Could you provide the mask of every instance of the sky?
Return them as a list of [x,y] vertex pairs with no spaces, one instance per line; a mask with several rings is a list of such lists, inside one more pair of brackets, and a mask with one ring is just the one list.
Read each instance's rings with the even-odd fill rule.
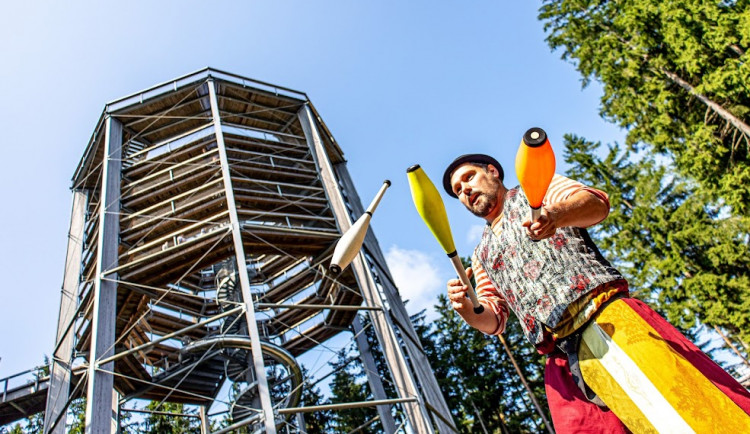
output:
[[[40,364],[54,347],[71,204],[70,180],[106,103],[207,66],[307,93],[344,152],[355,185],[366,207],[386,178],[392,181],[371,222],[410,313],[432,306],[453,274],[449,261],[414,209],[405,170],[418,163],[435,182],[440,181],[444,167],[459,154],[480,152],[494,155],[505,168],[507,186],[517,185],[512,162],[524,131],[533,126],[544,127],[558,156],[558,172],[564,172],[562,137],[569,132],[603,143],[623,142],[623,131],[599,118],[600,87],[581,88],[581,76],[546,45],[543,24],[536,19],[540,1],[329,1],[199,1],[60,2],[32,0],[6,3],[0,21],[0,92],[5,102],[0,105],[0,148],[4,157],[0,178],[3,208],[0,214],[0,257],[4,269],[0,301],[0,379]],[[459,254],[469,256],[479,237],[482,221],[468,213],[458,202],[443,194]]]

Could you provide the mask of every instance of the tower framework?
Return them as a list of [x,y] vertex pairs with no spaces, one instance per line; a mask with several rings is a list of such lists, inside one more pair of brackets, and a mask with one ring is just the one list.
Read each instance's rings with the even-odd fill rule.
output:
[[[376,406],[385,432],[400,431],[393,416],[395,406],[404,414],[405,431],[423,433],[456,431],[450,414],[373,233],[368,233],[361,253],[341,275],[333,277],[325,271],[336,241],[364,211],[348,172],[342,150],[304,93],[207,68],[107,104],[73,178],[73,203],[57,337],[46,401],[45,432],[63,432],[67,408],[73,399],[85,395],[87,432],[115,432],[118,413],[133,398],[201,405],[204,431],[208,431],[208,409],[218,402],[226,408],[234,424],[220,433],[242,426],[271,433],[304,431],[301,414],[316,410],[299,401],[305,375],[296,359],[345,330],[353,331],[375,400],[327,407]],[[383,380],[374,363],[358,313],[366,311],[389,369]],[[391,383],[397,396],[386,396],[382,381]],[[229,383],[234,391],[229,399],[218,398]]]

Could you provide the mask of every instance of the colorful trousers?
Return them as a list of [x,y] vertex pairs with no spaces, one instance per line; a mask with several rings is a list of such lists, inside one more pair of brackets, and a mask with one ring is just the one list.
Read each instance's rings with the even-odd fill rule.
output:
[[584,329],[578,354],[581,373],[588,386],[607,404],[607,410],[588,401],[573,379],[569,369],[567,356],[559,351],[550,354],[547,360],[545,372],[546,393],[556,433],[646,433],[651,432],[750,433],[750,393],[678,331],[644,303],[633,298],[621,298],[607,305]]

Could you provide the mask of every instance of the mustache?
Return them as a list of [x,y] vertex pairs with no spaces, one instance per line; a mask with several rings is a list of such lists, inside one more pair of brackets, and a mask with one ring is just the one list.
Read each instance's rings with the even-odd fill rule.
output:
[[[472,204],[466,204],[465,207],[473,214],[479,217],[485,217],[489,212],[496,204],[497,198],[490,194],[485,192],[480,192]],[[483,201],[482,198],[486,198],[488,200]]]

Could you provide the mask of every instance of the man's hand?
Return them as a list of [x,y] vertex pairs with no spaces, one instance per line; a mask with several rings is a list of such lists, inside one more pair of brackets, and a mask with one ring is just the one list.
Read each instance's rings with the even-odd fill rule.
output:
[[[474,313],[473,306],[470,300],[467,296],[468,287],[462,284],[459,279],[452,279],[447,282],[447,288],[448,296],[452,303],[454,310],[471,326],[487,334],[490,334],[498,330],[499,324],[499,319],[492,309],[485,305],[484,311],[479,314]],[[466,271],[468,277],[471,278],[473,271],[470,266]]]
[[[448,296],[452,303],[453,308],[463,316],[467,312],[473,312],[473,306],[470,300],[467,296],[468,287],[464,285],[459,279],[450,279],[447,283]],[[466,271],[467,276],[471,278],[473,271],[470,266]]]
[[535,221],[528,220],[524,221],[522,225],[527,228],[527,232],[530,238],[534,240],[541,240],[549,238],[555,234],[557,229],[557,218],[555,213],[551,213],[544,207],[542,207],[540,217]]
[[609,214],[608,201],[586,190],[580,190],[561,202],[556,202],[542,207],[540,217],[535,221],[526,220],[522,225],[527,228],[527,232],[531,239],[540,240],[552,237],[558,228],[569,227],[586,228],[603,220]]

